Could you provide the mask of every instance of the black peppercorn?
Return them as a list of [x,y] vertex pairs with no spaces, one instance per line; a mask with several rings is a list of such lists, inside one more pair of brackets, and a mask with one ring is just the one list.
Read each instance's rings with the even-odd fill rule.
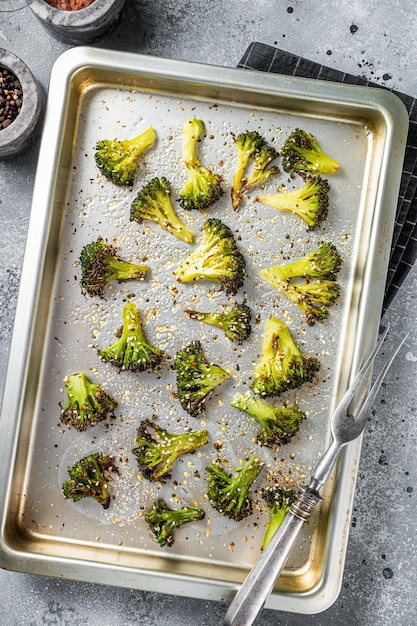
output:
[[0,68],[0,131],[8,127],[17,117],[21,110],[23,95],[22,88],[20,82],[13,73],[6,68]]

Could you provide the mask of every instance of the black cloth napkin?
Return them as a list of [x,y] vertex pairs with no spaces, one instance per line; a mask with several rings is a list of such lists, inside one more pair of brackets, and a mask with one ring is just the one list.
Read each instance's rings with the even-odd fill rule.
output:
[[[409,116],[409,129],[400,188],[386,284],[385,289],[383,311],[385,312],[395,296],[417,257],[417,109],[416,100],[412,97],[397,91],[390,90],[399,97],[406,106]],[[288,75],[381,88],[387,89],[362,77],[347,74],[342,72],[265,44],[253,41],[249,46],[240,61],[238,67]]]

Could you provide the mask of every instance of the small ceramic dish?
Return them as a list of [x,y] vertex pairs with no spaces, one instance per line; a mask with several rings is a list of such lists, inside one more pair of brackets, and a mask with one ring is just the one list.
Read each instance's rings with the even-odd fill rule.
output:
[[45,100],[44,92],[24,62],[10,51],[0,48],[0,71],[5,69],[16,78],[20,85],[22,94],[19,105],[20,111],[8,126],[0,129],[0,159],[12,157],[22,153],[36,140],[40,133]]
[[57,39],[72,44],[81,45],[91,43],[110,31],[117,23],[121,17],[125,4],[125,0],[95,0],[89,5],[78,10],[66,10],[53,6],[46,0],[26,0],[27,4],[48,32]]

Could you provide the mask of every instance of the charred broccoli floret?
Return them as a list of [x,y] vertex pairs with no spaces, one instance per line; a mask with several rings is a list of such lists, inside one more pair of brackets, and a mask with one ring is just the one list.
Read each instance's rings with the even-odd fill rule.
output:
[[99,422],[105,419],[109,414],[113,415],[114,410],[118,403],[112,399],[109,394],[102,389],[99,383],[92,383],[82,371],[68,376],[64,381],[67,392],[67,402],[61,411],[61,418],[62,422],[69,426],[72,426],[81,431],[86,429],[88,425],[94,426]]
[[204,122],[201,119],[193,118],[187,121],[183,130],[183,157],[189,176],[189,180],[181,192],[179,201],[182,207],[187,210],[202,210],[207,208],[219,199],[223,194],[223,180],[222,176],[214,172],[202,164],[196,153],[196,144],[200,140],[205,128]]
[[[245,192],[254,187],[258,186],[267,180],[271,176],[277,174],[280,169],[276,166],[270,166],[270,163],[279,155],[273,146],[269,145],[261,135],[256,131],[248,131],[240,134],[234,138],[238,157],[238,163],[233,178],[231,190],[232,205],[234,210],[238,210]],[[253,168],[250,174],[246,177],[245,174],[250,163],[253,162]]]
[[329,196],[328,198],[329,186],[328,181],[317,175],[307,177],[304,186],[300,189],[296,189],[292,191],[263,194],[257,195],[256,200],[275,209],[282,211],[287,211],[297,215],[306,222],[309,230],[313,230],[327,217],[329,204]]
[[281,320],[271,316],[266,323],[264,334],[261,358],[255,368],[251,387],[254,392],[263,396],[277,396],[288,390],[299,388],[304,383],[312,381],[320,366],[320,360],[314,357],[309,357],[302,353],[296,344],[286,324]]
[[269,514],[269,519],[267,528],[263,540],[261,549],[264,550],[284,520],[292,505],[297,495],[297,490],[295,489],[275,486],[264,490],[263,491],[262,495],[268,506]]
[[172,466],[176,460],[184,454],[193,452],[200,447],[206,444],[209,440],[209,435],[206,430],[194,431],[191,430],[183,433],[171,433],[157,424],[152,420],[147,419],[142,421],[138,429],[136,438],[134,451],[140,470],[147,479],[153,481],[162,481],[169,477]]
[[304,175],[307,171],[320,174],[330,174],[335,172],[339,167],[339,163],[324,152],[319,145],[316,137],[312,134],[298,128],[293,130],[285,142],[281,152],[283,169],[288,172],[295,171]]
[[323,243],[315,250],[305,257],[291,263],[279,266],[261,269],[260,274],[263,279],[297,305],[304,314],[309,325],[313,325],[317,321],[322,321],[328,317],[328,307],[332,305],[338,297],[340,292],[340,287],[335,278],[341,264],[341,259],[335,246],[330,243]]
[[297,405],[278,407],[274,407],[268,404],[258,396],[254,396],[249,393],[243,394],[238,392],[232,401],[231,405],[253,416],[257,422],[261,425],[261,429],[257,436],[257,440],[261,445],[271,447],[287,444],[298,431],[305,415]]
[[123,309],[122,313],[123,327],[119,338],[115,343],[105,348],[98,351],[99,355],[103,361],[109,362],[121,370],[142,371],[151,369],[158,365],[163,357],[163,352],[151,344],[147,338],[144,332],[141,321],[139,311],[133,302],[127,302]]
[[173,533],[176,528],[187,523],[200,520],[204,518],[205,514],[202,509],[195,507],[183,507],[179,509],[171,509],[162,498],[158,498],[147,512],[144,518],[148,524],[158,543],[161,547],[173,545],[174,541]]
[[103,139],[97,143],[94,156],[97,167],[106,178],[117,186],[129,186],[133,185],[135,175],[138,161],[145,150],[153,145],[156,139],[155,129],[151,126],[142,133],[132,139],[120,140],[115,139],[113,140]]
[[88,244],[82,249],[80,256],[81,272],[81,288],[92,295],[97,295],[102,296],[105,286],[110,282],[114,280],[122,281],[133,280],[144,280],[150,266],[134,264],[121,260],[117,255],[116,249],[110,244],[100,238],[96,241]]
[[177,215],[173,206],[170,195],[171,186],[168,180],[164,177],[153,177],[142,189],[137,195],[131,206],[130,215],[130,220],[140,223],[144,220],[149,220],[154,222],[164,229],[172,234],[179,239],[187,243],[192,243],[194,240],[194,233]]
[[222,514],[234,520],[239,521],[250,515],[253,505],[250,490],[254,482],[263,466],[262,462],[255,454],[243,466],[235,467],[231,475],[226,472],[222,464],[218,459],[211,465],[206,468],[208,484],[207,495],[213,507]]
[[230,228],[217,218],[210,218],[204,222],[202,239],[195,249],[190,252],[174,273],[178,282],[185,283],[201,280],[213,281],[220,284],[220,289],[233,296],[243,284],[246,265],[244,257],[236,243],[234,235]]
[[184,312],[188,317],[216,327],[221,329],[230,340],[240,342],[248,338],[251,332],[251,309],[245,304],[234,303],[236,304],[220,312],[200,312],[186,308]]
[[111,496],[108,484],[112,473],[117,472],[117,469],[114,464],[114,458],[108,455],[100,453],[93,453],[77,461],[73,467],[68,471],[70,478],[63,483],[62,491],[65,498],[71,499],[77,501],[85,497],[91,497],[106,509],[109,507]]
[[208,362],[203,352],[202,346],[199,341],[192,341],[184,348],[178,351],[175,358],[174,365],[177,375],[177,395],[183,409],[188,412],[191,416],[195,417],[202,413],[205,407],[205,403],[212,391],[226,379],[230,377],[229,373],[218,365],[212,364]]

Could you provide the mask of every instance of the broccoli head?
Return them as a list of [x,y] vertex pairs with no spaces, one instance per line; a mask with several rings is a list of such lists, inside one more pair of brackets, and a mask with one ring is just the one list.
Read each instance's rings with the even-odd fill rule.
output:
[[81,270],[81,287],[91,295],[97,295],[102,296],[106,284],[114,280],[122,281],[133,280],[144,280],[150,266],[133,264],[122,260],[118,257],[116,249],[110,244],[100,238],[96,241],[88,244],[82,249],[80,256]]
[[335,172],[339,167],[339,163],[324,152],[319,145],[316,137],[312,134],[298,128],[293,130],[285,142],[281,152],[283,169],[288,172],[296,171],[304,176],[306,171],[321,174],[330,174]]
[[284,520],[297,496],[297,489],[275,486],[263,490],[263,497],[268,506],[269,516],[268,525],[263,540],[261,549],[264,550]]
[[192,341],[176,354],[174,365],[177,375],[177,395],[183,409],[188,412],[191,416],[195,417],[202,413],[204,409],[206,401],[215,388],[221,384],[224,380],[230,377],[229,373],[218,365],[212,364],[208,362],[204,355],[201,343],[198,341]]
[[236,304],[220,312],[200,312],[189,309],[183,311],[188,317],[216,327],[221,329],[230,340],[240,342],[248,338],[251,332],[251,309],[245,304],[234,303]]
[[204,122],[200,119],[194,118],[190,118],[186,123],[183,130],[183,158],[189,175],[189,179],[181,192],[179,201],[182,207],[187,210],[201,210],[206,209],[218,200],[224,193],[222,176],[214,172],[203,165],[197,155],[196,148],[196,144],[200,140],[205,128]]
[[108,484],[112,473],[117,472],[117,469],[114,464],[114,458],[108,455],[100,453],[93,453],[79,460],[75,464],[69,471],[70,478],[63,483],[62,491],[65,498],[71,499],[77,501],[85,497],[91,497],[106,509],[109,507],[111,496]]
[[86,429],[88,425],[94,426],[99,422],[105,419],[109,414],[113,414],[117,402],[112,399],[109,394],[104,391],[98,383],[92,383],[82,371],[69,376],[64,380],[68,398],[67,402],[61,411],[61,418],[62,422],[69,426],[72,426],[81,431]]
[[335,278],[341,264],[341,259],[334,244],[325,242],[305,257],[288,264],[267,268],[260,269],[261,277],[296,305],[304,314],[309,325],[313,325],[317,321],[324,321],[328,315],[328,309],[336,300],[340,293],[340,287]]
[[217,218],[210,218],[204,222],[202,239],[195,249],[190,252],[174,273],[178,282],[185,283],[201,280],[213,281],[220,284],[220,290],[224,290],[227,294],[234,295],[243,284],[246,265],[244,257],[236,243],[234,235],[230,228]]
[[185,224],[178,217],[173,206],[170,196],[171,187],[169,181],[164,177],[153,177],[142,189],[137,195],[131,206],[130,215],[130,220],[141,223],[144,219],[152,221],[181,240],[187,243],[192,243],[194,240],[194,232]]
[[305,179],[305,183],[302,188],[287,192],[281,192],[257,195],[256,200],[275,209],[282,211],[287,211],[297,215],[307,224],[308,230],[313,230],[326,218],[328,213],[329,199],[328,197],[329,187],[328,181],[322,178],[318,174],[314,176],[309,176]]
[[172,466],[177,459],[187,453],[193,452],[200,447],[206,444],[209,440],[209,435],[206,430],[194,431],[189,431],[182,433],[171,433],[158,425],[152,420],[147,419],[142,421],[138,429],[135,441],[136,446],[134,451],[140,470],[147,479],[153,481],[162,481],[169,477]]
[[[257,131],[246,131],[234,138],[236,148],[238,157],[238,163],[233,178],[231,190],[232,205],[234,210],[238,210],[245,192],[254,187],[258,186],[266,181],[270,176],[278,174],[279,170],[277,166],[270,166],[270,163],[278,156],[278,152],[270,145],[265,140]],[[250,174],[245,176],[249,163],[253,161],[253,168]]]
[[160,363],[163,357],[163,352],[151,344],[147,338],[144,332],[141,321],[139,311],[133,302],[127,302],[124,307],[122,313],[123,327],[119,338],[115,343],[103,349],[98,352],[101,359],[106,362],[110,362],[121,370],[142,371],[154,368]]
[[202,509],[195,507],[183,507],[179,509],[171,509],[162,498],[158,498],[147,512],[144,518],[148,524],[158,543],[161,547],[173,545],[174,541],[173,533],[176,528],[184,524],[194,521],[200,520],[204,518],[205,514]]
[[212,465],[207,466],[207,475],[208,484],[207,495],[213,507],[222,514],[234,520],[239,521],[249,516],[252,511],[253,505],[250,490],[254,482],[263,466],[262,462],[255,454],[243,465],[235,468],[231,474],[227,473],[218,458]]
[[103,139],[97,143],[94,156],[96,165],[103,175],[111,182],[119,186],[129,186],[133,185],[135,175],[138,161],[146,149],[152,146],[156,139],[155,129],[151,126],[139,135],[131,139],[121,140],[114,139],[114,140]]
[[258,396],[254,396],[249,393],[243,394],[238,392],[232,401],[231,405],[253,416],[260,425],[261,429],[257,436],[257,440],[261,445],[269,447],[274,447],[286,444],[291,440],[298,431],[305,415],[297,405],[280,407],[274,407],[268,404]]
[[280,396],[283,392],[301,387],[303,383],[311,382],[318,371],[320,366],[320,360],[314,357],[309,357],[302,353],[296,344],[286,324],[281,320],[271,316],[266,323],[263,341],[261,358],[255,368],[251,389],[256,393],[263,396]]

